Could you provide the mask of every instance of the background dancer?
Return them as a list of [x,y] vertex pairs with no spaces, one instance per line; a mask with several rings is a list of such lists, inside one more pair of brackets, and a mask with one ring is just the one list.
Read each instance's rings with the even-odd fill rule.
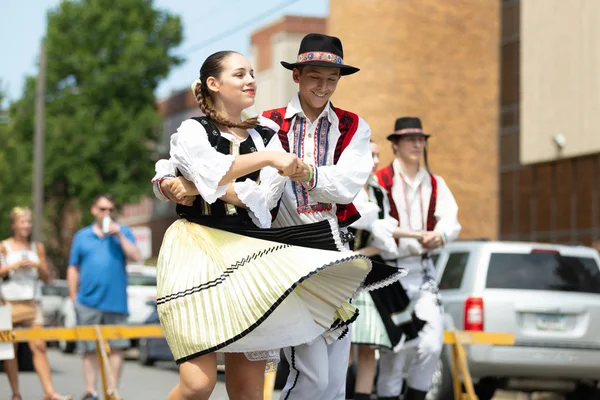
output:
[[[420,119],[412,117],[404,117],[396,120],[395,131],[386,138],[392,142],[395,158],[391,165],[376,172],[379,182],[388,194],[392,216],[399,221],[399,228],[418,233],[418,238],[400,238],[398,244],[398,267],[409,269],[409,274],[400,280],[413,303],[417,318],[427,322],[420,331],[416,342],[417,350],[408,369],[406,400],[424,400],[439,360],[443,344],[442,305],[437,286],[434,267],[428,253],[457,238],[461,229],[457,219],[458,207],[452,194],[442,177],[430,173],[427,161],[426,145],[429,135],[424,133]],[[402,389],[403,377],[402,373],[406,357],[406,346],[399,352],[381,351],[380,368],[377,385],[377,393],[380,399],[390,400],[397,399]],[[424,161],[425,169],[420,163],[422,157]]]

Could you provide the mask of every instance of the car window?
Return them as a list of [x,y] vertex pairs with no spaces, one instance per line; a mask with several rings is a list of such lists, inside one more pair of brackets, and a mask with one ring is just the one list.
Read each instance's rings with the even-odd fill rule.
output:
[[594,258],[567,256],[550,253],[514,254],[504,253],[492,253],[490,260],[486,282],[486,288],[560,291],[567,292],[600,293],[600,270]]
[[128,276],[128,285],[131,286],[156,286],[156,278],[155,276],[147,275],[135,274],[131,274],[129,275]]
[[456,289],[460,288],[469,256],[469,252],[456,252],[454,253],[450,253],[440,281],[439,288],[440,290],[449,289]]
[[68,287],[64,286],[43,285],[41,288],[42,294],[44,296],[50,296],[67,297],[68,295]]

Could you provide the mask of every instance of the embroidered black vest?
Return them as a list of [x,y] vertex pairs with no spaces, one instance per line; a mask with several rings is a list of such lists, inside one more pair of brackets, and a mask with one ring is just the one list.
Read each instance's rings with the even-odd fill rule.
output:
[[[214,226],[222,223],[229,224],[235,220],[235,223],[249,224],[254,225],[251,220],[246,209],[234,206],[218,199],[213,204],[209,204],[200,196],[197,195],[192,206],[185,206],[178,204],[176,207],[176,211],[179,216],[195,222],[201,223],[204,221],[209,225]],[[221,136],[220,132],[211,120],[207,117],[194,117],[193,119],[201,123],[206,131],[207,137],[212,147],[222,154],[232,154],[233,143]],[[247,139],[239,144],[239,155],[247,154],[258,151],[251,135]],[[276,133],[271,129],[258,125],[255,129],[262,138],[265,147]],[[244,181],[248,179],[258,182],[260,175],[260,169],[251,173],[236,179],[237,182]],[[181,172],[177,171],[177,176],[181,176]]]

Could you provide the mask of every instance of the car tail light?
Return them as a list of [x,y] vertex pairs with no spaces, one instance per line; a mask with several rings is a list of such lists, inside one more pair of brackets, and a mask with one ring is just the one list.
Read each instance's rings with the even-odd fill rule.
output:
[[546,249],[532,249],[531,252],[533,254],[549,254],[560,255],[560,253],[558,250]]
[[478,297],[470,297],[465,300],[464,321],[464,330],[469,331],[484,331],[484,316],[483,299]]

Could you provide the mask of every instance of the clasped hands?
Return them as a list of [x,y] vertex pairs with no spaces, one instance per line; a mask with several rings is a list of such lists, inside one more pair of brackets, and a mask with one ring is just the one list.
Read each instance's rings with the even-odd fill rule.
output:
[[432,231],[413,231],[401,228],[397,226],[397,221],[393,220],[383,219],[374,222],[371,227],[373,234],[382,238],[389,237],[396,239],[409,238],[418,240],[422,247],[427,250],[430,251],[434,250],[443,246],[442,234],[440,232]]
[[[278,170],[280,175],[288,177],[292,180],[302,183],[306,183],[309,179],[310,175],[308,163],[306,164],[294,154],[282,152],[276,152],[269,161],[268,165]],[[195,198],[199,193],[194,183],[181,176],[175,178],[160,180],[160,188],[162,192],[170,201],[186,206],[191,206]]]

